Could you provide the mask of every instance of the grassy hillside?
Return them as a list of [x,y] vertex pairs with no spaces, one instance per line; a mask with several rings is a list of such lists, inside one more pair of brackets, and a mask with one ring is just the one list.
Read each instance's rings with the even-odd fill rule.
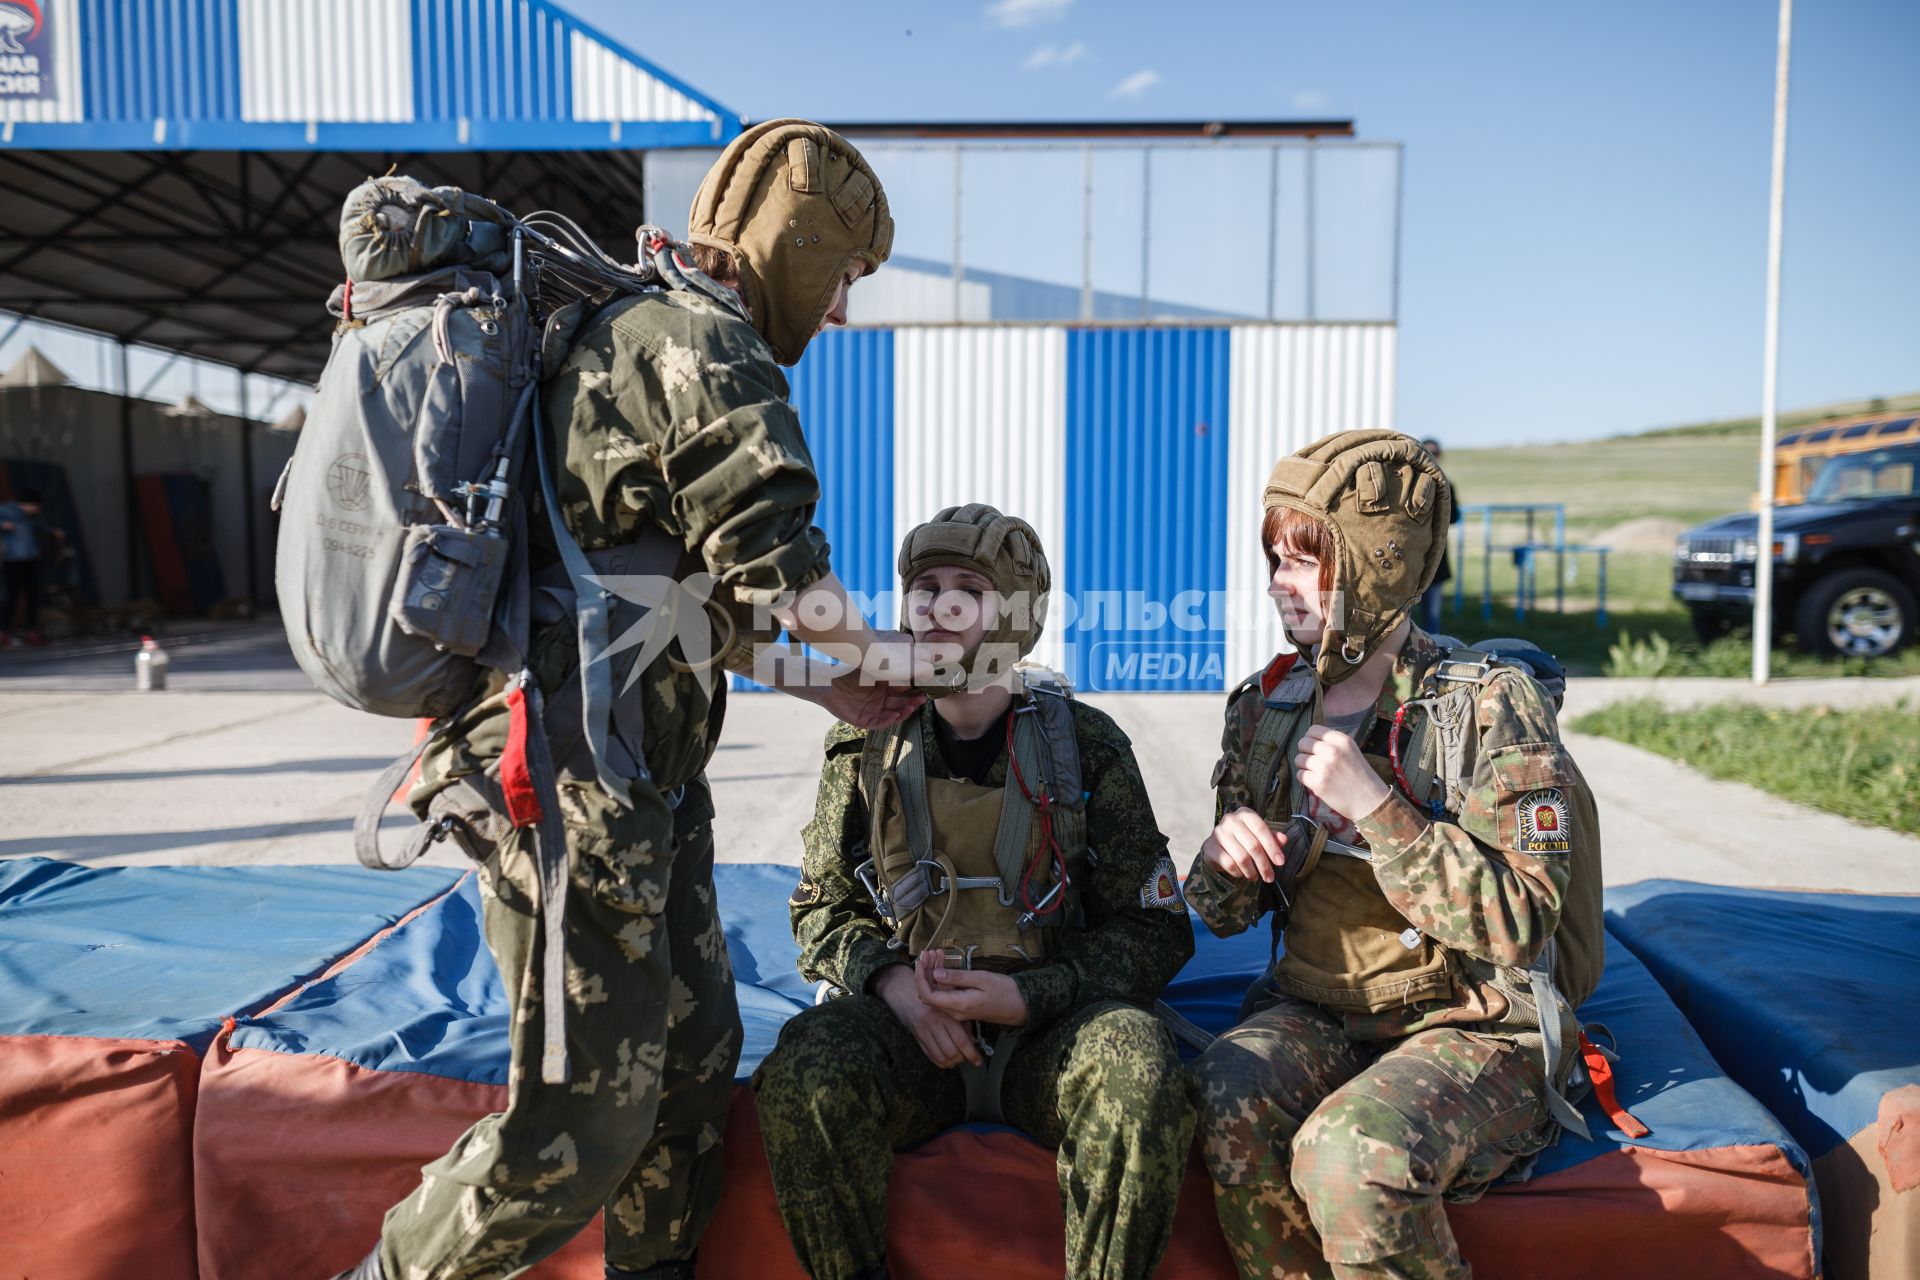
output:
[[1746,507],[1757,488],[1758,443],[1757,431],[1720,435],[1667,434],[1566,444],[1447,451],[1444,463],[1463,503],[1565,503],[1570,540],[1587,540],[1625,521],[1659,516],[1686,525]]

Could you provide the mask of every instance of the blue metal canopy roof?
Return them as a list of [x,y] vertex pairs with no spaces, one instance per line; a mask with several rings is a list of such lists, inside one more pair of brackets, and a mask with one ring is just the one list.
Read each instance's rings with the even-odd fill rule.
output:
[[52,150],[343,151],[588,151],[721,145],[740,131],[739,115],[546,0],[0,0],[0,146]]

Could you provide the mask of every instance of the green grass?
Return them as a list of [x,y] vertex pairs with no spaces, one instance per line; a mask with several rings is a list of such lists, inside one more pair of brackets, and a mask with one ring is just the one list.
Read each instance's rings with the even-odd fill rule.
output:
[[1838,711],[1825,707],[1785,709],[1729,704],[1673,710],[1653,700],[1631,700],[1579,717],[1571,727],[1579,732],[1606,736],[1686,763],[1710,776],[1746,783],[1783,798],[1869,824],[1920,835],[1920,710],[1904,700],[1894,707]]
[[[1556,656],[1572,675],[1749,677],[1751,666],[1751,644],[1744,631],[1703,646],[1694,637],[1687,613],[1678,607],[1609,609],[1608,626],[1597,627],[1593,611],[1554,613],[1551,609],[1530,611],[1522,622],[1509,605],[1494,604],[1491,620],[1484,618],[1478,598],[1469,597],[1465,611],[1454,612],[1450,596],[1442,615],[1443,631],[1470,644],[1488,638],[1516,636],[1529,640]],[[1877,660],[1818,658],[1784,645],[1773,647],[1769,668],[1772,677],[1920,676],[1920,645]],[[1665,641],[1665,651],[1656,665],[1651,651],[1656,636]]]

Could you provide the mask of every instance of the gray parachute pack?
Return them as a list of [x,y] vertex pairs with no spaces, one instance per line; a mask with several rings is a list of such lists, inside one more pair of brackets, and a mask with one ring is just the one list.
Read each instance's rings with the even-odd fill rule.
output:
[[[654,227],[640,227],[640,263],[619,265],[562,214],[520,217],[470,192],[388,175],[357,186],[344,204],[338,237],[346,277],[327,303],[337,321],[331,349],[296,448],[272,498],[280,517],[275,588],[295,659],[317,687],[348,706],[381,715],[438,720],[443,727],[489,688],[486,672],[504,673],[514,714],[527,720],[523,789],[512,825],[533,828],[541,867],[543,998],[550,1011],[543,1076],[565,1080],[561,955],[566,856],[540,690],[525,666],[532,615],[524,473],[531,456],[581,635],[581,717],[600,783],[622,804],[631,799],[601,757],[610,710],[604,661],[609,596],[559,517],[537,412],[540,377],[564,358],[565,340],[585,316],[623,295],[663,288],[696,290],[739,308],[738,298],[685,264],[686,249]],[[443,824],[421,825],[397,855],[382,854],[377,837],[382,812],[432,740],[431,736],[384,772],[354,828],[356,855],[369,867],[407,866],[446,831]]]

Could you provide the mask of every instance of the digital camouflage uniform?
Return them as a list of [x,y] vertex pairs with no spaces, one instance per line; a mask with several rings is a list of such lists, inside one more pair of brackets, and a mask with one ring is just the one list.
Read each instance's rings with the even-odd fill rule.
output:
[[[427,753],[413,803],[423,813],[438,794],[464,779],[492,806],[464,805],[462,841],[482,863],[486,930],[513,1008],[508,1109],[475,1124],[385,1219],[380,1254],[387,1280],[451,1280],[504,1276],[553,1252],[605,1207],[608,1262],[631,1271],[690,1256],[721,1192],[721,1136],[742,1036],[712,882],[712,803],[702,774],[721,729],[725,683],[674,670],[663,654],[644,669],[645,755],[653,780],[631,783],[632,809],[619,806],[557,748],[572,887],[566,907],[567,1036],[571,1083],[543,1085],[532,831],[514,831],[500,819],[496,776],[508,726],[503,689],[486,699]],[[632,541],[651,524],[684,545],[683,573],[705,570],[717,580],[716,597],[738,612],[809,584],[828,571],[828,546],[810,521],[819,492],[809,452],[768,344],[735,314],[701,295],[667,291],[621,301],[590,320],[544,389],[544,413],[566,525],[588,552]],[[576,632],[570,619],[536,633],[529,665],[549,695],[578,678]],[[543,519],[534,519],[537,571]]]
[[[1047,960],[1014,973],[1030,1019],[1013,1048],[1000,1099],[1008,1122],[1058,1151],[1057,1176],[1066,1222],[1066,1271],[1074,1277],[1143,1277],[1152,1274],[1168,1242],[1195,1123],[1193,1084],[1151,1005],[1193,951],[1191,927],[1179,902],[1148,907],[1142,891],[1171,869],[1129,741],[1108,716],[1084,704],[1071,703],[1087,798],[1086,929],[1064,932]],[[872,1271],[883,1258],[887,1183],[894,1155],[967,1118],[961,1071],[936,1067],[871,986],[879,970],[908,963],[854,872],[869,839],[869,812],[859,773],[865,733],[839,725],[829,733],[814,819],[805,830],[802,878],[789,906],[804,975],[848,991],[792,1019],[755,1079],[760,1117],[782,1216],[803,1266],[816,1278],[840,1280]],[[1008,756],[1003,748],[984,781],[1004,786]],[[926,765],[930,776],[953,776],[936,750]],[[921,710],[927,742],[934,735],[930,705]]]
[[[1466,1277],[1441,1202],[1476,1198],[1494,1180],[1550,1142],[1557,1131],[1547,1108],[1539,1035],[1515,1022],[1505,996],[1470,975],[1466,959],[1523,970],[1534,963],[1560,923],[1569,888],[1569,854],[1524,851],[1515,807],[1539,786],[1558,787],[1573,814],[1592,813],[1583,780],[1561,747],[1552,704],[1525,674],[1504,669],[1481,686],[1474,704],[1478,759],[1460,812],[1433,820],[1399,790],[1340,836],[1370,849],[1377,890],[1400,920],[1452,953],[1453,993],[1371,1012],[1334,1008],[1275,988],[1272,974],[1250,995],[1251,1016],[1216,1041],[1196,1064],[1203,1095],[1204,1148],[1223,1231],[1244,1277]],[[1271,799],[1250,794],[1249,748],[1283,660],[1230,695],[1216,780],[1218,816],[1245,805],[1282,820]],[[1197,859],[1185,887],[1188,901],[1217,935],[1240,933],[1280,905],[1272,885],[1222,874]],[[1355,734],[1368,755],[1385,757],[1394,711],[1448,649],[1414,628],[1369,722]],[[1596,848],[1597,833],[1568,822],[1576,853]],[[1294,923],[1313,900],[1296,885]],[[1280,755],[1285,795],[1294,746]]]

